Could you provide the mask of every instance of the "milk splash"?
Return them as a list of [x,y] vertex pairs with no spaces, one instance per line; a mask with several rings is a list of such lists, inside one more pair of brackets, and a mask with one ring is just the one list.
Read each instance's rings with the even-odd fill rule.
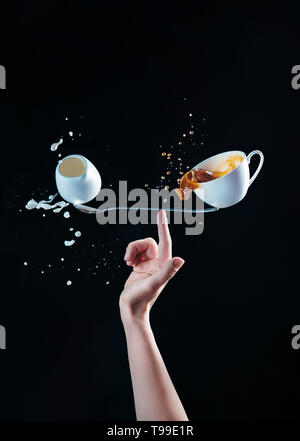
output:
[[57,195],[58,193],[54,194],[56,195],[50,195],[48,200],[42,200],[38,202],[33,199],[29,200],[25,206],[26,209],[30,210],[35,209],[39,209],[41,208],[45,210],[53,210],[53,212],[58,213],[64,208],[70,204],[64,201],[60,201],[51,205],[51,204]]
[[75,242],[75,240],[73,239],[69,241],[66,241],[68,240],[64,241],[64,245],[67,246],[72,246]]
[[62,138],[57,142],[52,144],[50,148],[51,151],[56,151],[59,145],[63,143],[63,139]]

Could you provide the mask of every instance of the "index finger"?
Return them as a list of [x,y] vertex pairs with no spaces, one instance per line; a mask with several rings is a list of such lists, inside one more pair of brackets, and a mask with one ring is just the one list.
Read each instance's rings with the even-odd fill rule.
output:
[[158,213],[157,217],[158,233],[159,239],[158,252],[159,260],[163,263],[168,260],[172,257],[172,242],[168,226],[168,222],[165,210],[160,210]]

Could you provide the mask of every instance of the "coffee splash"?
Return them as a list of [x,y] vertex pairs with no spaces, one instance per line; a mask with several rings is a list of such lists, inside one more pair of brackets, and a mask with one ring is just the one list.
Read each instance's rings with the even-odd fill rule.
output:
[[223,176],[227,174],[237,167],[241,163],[244,158],[240,155],[234,155],[219,163],[215,170],[211,171],[199,168],[200,169],[196,168],[189,171],[183,176],[180,182],[180,188],[174,189],[181,200],[186,200],[191,196],[192,191],[200,187],[202,183],[208,182],[214,180]]

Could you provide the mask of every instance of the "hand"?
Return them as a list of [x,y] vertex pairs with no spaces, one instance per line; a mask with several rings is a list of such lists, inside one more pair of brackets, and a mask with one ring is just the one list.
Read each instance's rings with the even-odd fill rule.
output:
[[159,295],[168,282],[184,264],[184,260],[179,257],[172,258],[172,244],[167,221],[166,213],[163,210],[158,212],[157,219],[159,242],[158,246],[154,239],[148,238],[132,242],[127,246],[124,258],[128,266],[132,266],[133,270],[126,282],[120,297],[120,306],[121,316],[123,323],[130,319],[145,320],[149,319],[149,311]]

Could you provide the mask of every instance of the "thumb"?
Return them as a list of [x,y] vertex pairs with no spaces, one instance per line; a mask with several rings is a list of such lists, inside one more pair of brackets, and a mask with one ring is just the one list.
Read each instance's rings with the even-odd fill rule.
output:
[[179,257],[174,257],[166,262],[160,270],[151,277],[151,286],[153,290],[157,290],[160,288],[170,280],[183,265],[185,261]]

